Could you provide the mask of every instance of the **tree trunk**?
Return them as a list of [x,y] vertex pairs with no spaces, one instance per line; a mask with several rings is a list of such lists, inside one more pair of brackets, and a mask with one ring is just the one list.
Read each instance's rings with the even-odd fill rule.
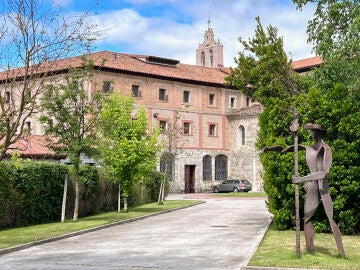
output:
[[124,197],[124,212],[127,212],[128,208],[128,204],[127,199],[129,197],[125,196]]
[[158,200],[158,204],[161,204],[162,203],[161,199],[162,197],[162,193],[163,187],[162,189],[163,183],[163,181],[161,181],[159,192]]
[[67,190],[68,178],[68,174],[65,175],[64,184],[64,189],[63,193],[62,208],[61,219],[61,223],[63,223],[65,219],[66,206]]
[[74,210],[73,221],[78,221],[79,202],[79,164],[75,164],[74,167],[74,173],[75,191],[75,201]]
[[118,190],[118,212],[122,211],[121,210],[121,184],[119,181]]
[[162,196],[161,200],[162,204],[164,202],[164,198],[165,188],[166,179],[164,177],[163,182],[161,196]]

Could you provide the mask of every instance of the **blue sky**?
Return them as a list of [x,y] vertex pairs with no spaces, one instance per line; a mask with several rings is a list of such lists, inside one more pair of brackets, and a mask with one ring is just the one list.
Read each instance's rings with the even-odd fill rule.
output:
[[96,42],[96,50],[108,50],[126,53],[152,55],[177,59],[183,63],[195,64],[195,51],[199,43],[202,43],[204,33],[208,26],[207,22],[210,14],[211,22],[215,35],[224,45],[224,66],[234,66],[234,59],[241,48],[237,37],[247,38],[253,36],[255,25],[255,17],[259,15],[264,26],[271,24],[279,29],[279,33],[284,39],[285,51],[295,60],[313,56],[311,46],[307,44],[306,28],[307,22],[312,17],[314,8],[310,6],[301,11],[297,10],[290,0],[144,0],[53,0],[65,13],[78,12],[89,10],[99,28],[106,30],[102,39]]

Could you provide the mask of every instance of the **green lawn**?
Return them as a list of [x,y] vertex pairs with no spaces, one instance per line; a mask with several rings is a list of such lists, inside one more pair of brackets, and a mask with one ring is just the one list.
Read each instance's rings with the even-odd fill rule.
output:
[[315,252],[312,254],[306,252],[305,243],[303,232],[301,232],[301,255],[299,259],[296,255],[295,248],[295,231],[277,231],[272,225],[267,232],[259,247],[248,265],[251,266],[283,267],[327,269],[332,270],[351,270],[360,269],[360,236],[343,236],[343,243],[347,259],[341,259],[338,253],[334,239],[332,234],[315,234]]
[[78,222],[74,222],[70,220],[66,220],[63,224],[59,222],[55,223],[50,223],[25,227],[0,230],[0,249],[45,239],[94,227],[107,224],[114,222],[127,220],[163,211],[196,204],[200,202],[195,200],[169,200],[164,202],[161,206],[156,203],[146,204],[138,207],[130,208],[128,212],[106,212],[91,216],[80,218]]

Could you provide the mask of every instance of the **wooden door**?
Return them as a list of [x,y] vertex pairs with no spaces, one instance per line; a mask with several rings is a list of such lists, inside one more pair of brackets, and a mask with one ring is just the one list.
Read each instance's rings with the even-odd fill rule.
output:
[[184,193],[195,193],[195,165],[185,165],[185,188]]

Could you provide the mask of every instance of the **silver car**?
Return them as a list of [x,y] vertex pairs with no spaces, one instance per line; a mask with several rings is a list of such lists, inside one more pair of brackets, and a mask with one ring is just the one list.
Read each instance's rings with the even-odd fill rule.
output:
[[222,192],[240,192],[238,191],[248,192],[252,190],[252,186],[250,182],[246,180],[226,180],[219,184],[214,186],[214,191],[215,193]]

